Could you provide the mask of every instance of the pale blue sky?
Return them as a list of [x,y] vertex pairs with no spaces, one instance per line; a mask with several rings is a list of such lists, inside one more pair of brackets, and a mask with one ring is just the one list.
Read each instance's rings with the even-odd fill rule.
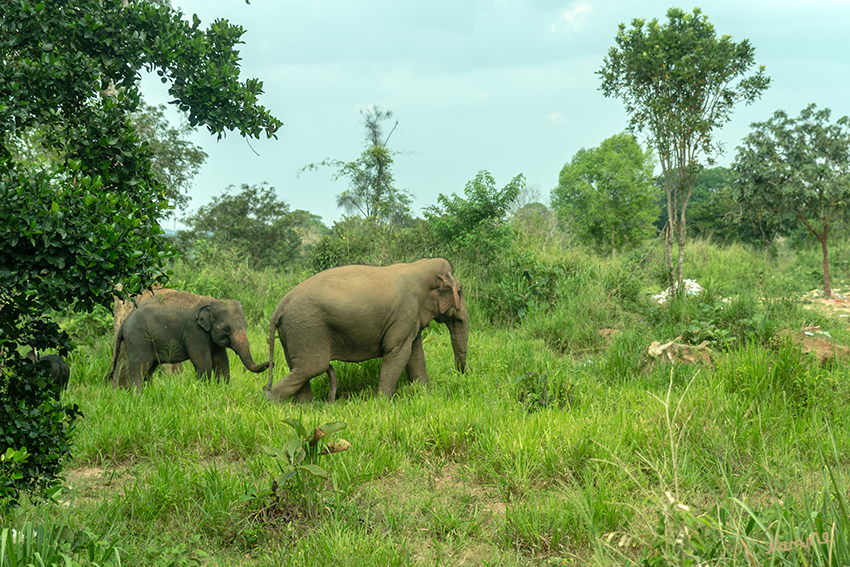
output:
[[[210,154],[190,193],[192,210],[204,204],[231,184],[268,182],[291,207],[318,213],[329,226],[343,214],[335,205],[336,195],[347,188],[343,180],[333,182],[331,169],[295,174],[301,166],[327,158],[354,160],[364,148],[360,110],[374,104],[392,110],[400,123],[388,146],[400,152],[393,166],[397,185],[414,194],[414,213],[435,202],[438,194],[463,193],[463,187],[480,170],[490,170],[500,188],[519,172],[547,198],[563,165],[582,147],[593,147],[627,126],[621,101],[603,97],[597,72],[614,41],[618,24],[637,18],[665,20],[670,1],[556,0],[298,0],[189,0],[171,0],[188,17],[197,12],[204,28],[219,17],[246,28],[241,47],[242,78],[258,78],[264,82],[263,104],[285,123],[276,140],[247,141],[235,133],[218,142],[205,131],[197,131],[192,140]],[[794,117],[809,103],[832,109],[834,119],[850,113],[850,1],[718,0],[698,4],[720,34],[730,34],[735,42],[748,38],[756,49],[756,63],[764,65],[773,82],[760,101],[748,107],[740,106],[717,136],[727,147],[717,163],[728,165],[751,122],[765,120],[780,107]],[[142,81],[148,103],[165,103],[169,97],[155,76]],[[676,5],[689,12],[693,5]]]

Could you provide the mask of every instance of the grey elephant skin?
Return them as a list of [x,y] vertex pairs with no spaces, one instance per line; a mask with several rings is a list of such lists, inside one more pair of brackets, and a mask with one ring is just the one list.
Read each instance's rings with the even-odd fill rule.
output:
[[44,361],[48,361],[52,367],[50,371],[52,381],[58,385],[63,389],[67,387],[70,376],[70,369],[68,364],[61,356],[53,354],[38,356],[32,350],[27,353],[26,357],[34,362]]
[[[178,291],[157,286],[150,290],[146,290],[140,294],[126,300],[114,296],[113,303],[114,329],[113,342],[124,319],[142,303],[154,297],[155,293],[163,294]],[[106,381],[112,381],[114,386],[127,387],[130,382],[127,361],[126,347],[122,344],[115,370],[107,374]],[[166,373],[178,373],[182,371],[182,362],[173,364],[161,364],[161,370]]]
[[130,381],[138,392],[142,391],[144,383],[159,364],[192,361],[197,377],[208,379],[214,376],[219,380],[229,381],[230,371],[226,348],[236,351],[247,370],[257,373],[264,371],[270,363],[255,364],[251,355],[247,334],[247,323],[241,303],[236,300],[222,300],[175,290],[155,290],[152,297],[130,312],[121,324],[114,340],[110,376],[114,374],[122,344],[126,346]]
[[[451,264],[444,258],[429,258],[410,263],[385,266],[348,265],[323,271],[302,282],[283,297],[271,318],[269,339],[270,351],[269,381],[265,389],[267,399],[280,402],[294,395],[297,402],[312,401],[311,379],[327,372],[331,382],[329,401],[335,396],[336,378],[330,361],[359,362],[376,358],[383,358],[378,383],[380,392],[387,397],[393,396],[402,371],[406,369],[409,379],[428,382],[421,332],[433,319],[449,327],[456,367],[463,373],[466,368],[469,320],[461,283],[454,275]],[[278,333],[290,371],[284,378],[273,384],[274,332]]]

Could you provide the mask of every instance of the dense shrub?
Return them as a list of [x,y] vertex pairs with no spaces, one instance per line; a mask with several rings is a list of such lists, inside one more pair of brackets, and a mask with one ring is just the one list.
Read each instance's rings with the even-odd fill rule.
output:
[[[49,364],[37,364],[13,351],[6,353],[0,373],[0,445],[3,449],[4,456],[0,461],[0,501],[15,504],[22,492],[45,497],[51,488],[55,486],[64,461],[70,457],[75,419],[82,414],[76,404],[65,405],[59,401],[61,386],[51,380]],[[45,346],[37,340],[42,336],[51,338],[59,333],[56,323],[43,320],[32,320],[29,324],[35,338],[35,348]],[[4,346],[9,349],[17,346],[11,341],[6,341]],[[19,454],[10,459],[15,451]],[[4,455],[11,449],[9,456]]]

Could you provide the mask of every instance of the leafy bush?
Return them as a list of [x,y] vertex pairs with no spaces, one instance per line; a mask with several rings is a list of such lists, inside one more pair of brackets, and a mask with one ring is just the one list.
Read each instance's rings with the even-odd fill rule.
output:
[[516,399],[530,411],[534,411],[550,407],[560,409],[571,406],[574,399],[574,383],[556,379],[550,379],[547,374],[531,371],[515,378],[513,382],[516,388]]
[[[328,443],[325,437],[346,428],[348,423],[342,422],[326,423],[309,432],[298,419],[288,418],[282,421],[295,430],[296,437],[281,449],[265,448],[264,451],[275,459],[279,474],[274,477],[270,491],[252,496],[253,500],[268,500],[276,507],[280,506],[284,500],[297,509],[302,509],[308,517],[315,517],[320,507],[319,488],[310,480],[314,478],[329,479],[328,473],[316,463],[320,456],[329,455],[347,450],[351,446],[349,442],[343,439]],[[284,491],[283,496],[277,492],[279,488]]]
[[[58,476],[64,462],[71,454],[71,445],[75,419],[82,414],[77,405],[67,406],[60,402],[60,386],[51,379],[49,366],[35,363],[15,352],[5,358],[0,375],[0,446],[7,448],[8,460],[0,461],[0,498],[7,498],[7,504],[15,505],[21,492],[47,497],[61,480]],[[59,327],[54,322],[34,321],[31,328],[43,328],[52,333]]]
[[334,267],[351,264],[366,264],[374,254],[376,242],[380,239],[381,229],[376,222],[363,219],[359,217],[344,217],[339,221],[335,222],[330,234],[323,235],[315,247],[311,261],[313,270],[317,272]]
[[194,213],[182,219],[189,229],[177,233],[176,241],[181,250],[191,258],[199,254],[198,247],[207,245],[203,240],[219,247],[231,248],[243,260],[247,259],[253,268],[260,269],[272,266],[279,267],[290,265],[295,261],[301,242],[298,228],[303,231],[321,224],[317,217],[303,211],[290,212],[287,203],[278,198],[274,188],[263,183],[259,185],[242,184],[240,193],[231,195],[232,185],[227,188],[221,196],[215,196],[210,203],[201,207]]
[[75,343],[80,344],[92,345],[100,337],[111,335],[113,328],[113,316],[111,311],[104,306],[96,305],[91,311],[79,312],[69,312],[65,314],[56,312],[52,316],[73,339]]
[[450,251],[455,255],[463,256],[466,260],[482,266],[498,265],[500,256],[511,247],[512,231],[510,225],[505,221],[508,209],[516,200],[525,182],[521,174],[516,176],[501,190],[496,189],[495,181],[488,171],[480,171],[472,181],[468,182],[464,189],[466,199],[453,194],[450,198],[442,194],[438,195],[438,204],[425,208],[424,215],[429,221],[434,236],[441,246]]
[[531,310],[537,308],[547,309],[556,303],[559,281],[567,275],[566,268],[558,265],[552,266],[536,263],[530,254],[518,259],[511,258],[508,262],[502,278],[498,283],[498,287],[503,297],[506,311],[521,319]]

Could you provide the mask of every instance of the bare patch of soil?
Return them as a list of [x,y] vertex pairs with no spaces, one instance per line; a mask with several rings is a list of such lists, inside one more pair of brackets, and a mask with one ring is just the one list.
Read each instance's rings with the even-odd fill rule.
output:
[[66,469],[64,472],[66,480],[66,486],[78,501],[96,501],[105,499],[123,490],[123,482],[124,472],[109,470],[98,467],[85,467],[77,469]]
[[439,476],[434,479],[435,490],[444,493],[453,491],[469,495],[475,498],[476,501],[484,505],[486,511],[500,516],[504,516],[506,511],[506,504],[501,500],[494,500],[494,495],[489,491],[483,487],[475,484],[464,479],[460,466],[456,463],[449,463],[441,469]]

